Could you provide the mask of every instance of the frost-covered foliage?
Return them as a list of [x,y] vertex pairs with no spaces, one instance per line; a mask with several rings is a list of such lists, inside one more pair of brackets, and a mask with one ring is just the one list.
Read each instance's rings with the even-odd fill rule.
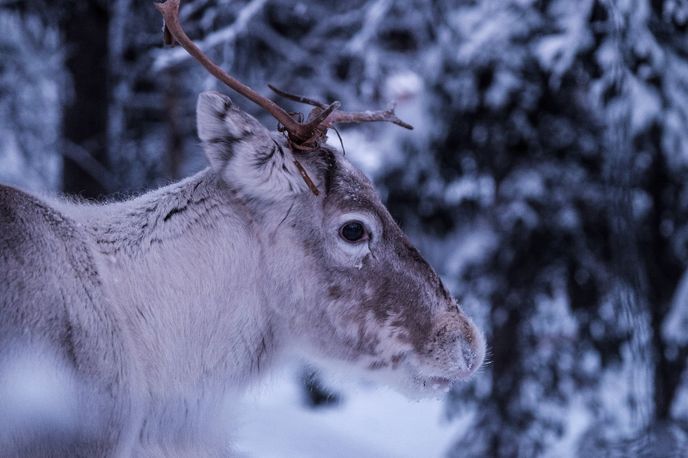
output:
[[23,17],[11,12],[0,10],[0,70],[0,177],[0,181],[43,189],[57,190],[59,171],[59,162],[56,149],[59,136],[60,103],[64,97],[60,90],[64,87],[61,44],[56,30],[43,24],[38,18],[31,16]]
[[[267,94],[266,83],[327,100],[340,100],[347,110],[381,108],[396,98],[398,114],[417,127],[412,134],[390,126],[367,125],[341,131],[346,151],[375,176],[392,213],[412,235],[471,313],[487,328],[492,360],[474,383],[455,389],[446,407],[450,417],[473,411],[472,425],[450,453],[456,456],[560,456],[577,448],[587,457],[599,447],[636,447],[639,441],[652,448],[662,436],[670,444],[686,441],[676,424],[688,421],[688,53],[688,4],[680,0],[526,0],[432,1],[356,0],[350,1],[240,0],[229,2],[183,1],[182,16],[188,32],[212,58],[243,80]],[[223,89],[179,49],[160,49],[159,17],[146,1],[119,0],[108,3],[110,78],[108,137],[112,192],[142,189],[161,179],[179,177],[203,165],[194,140],[194,96],[203,89]],[[26,151],[54,143],[59,121],[56,116],[13,117],[8,107],[37,113],[36,100],[44,101],[40,113],[52,113],[62,93],[79,92],[61,78],[59,39],[47,32],[33,35],[43,41],[24,41],[19,31],[47,25],[5,14],[10,32],[0,37],[4,56],[0,69],[0,129],[26,118],[24,132],[43,132]],[[234,100],[272,127],[275,122],[235,95]],[[14,62],[31,62],[32,70],[9,70]],[[50,3],[42,6],[70,14],[59,5]]]
[[[472,388],[457,391],[450,412],[466,406],[466,395],[472,392],[478,414],[472,431],[458,441],[456,456],[535,456],[546,452],[577,426],[570,417],[571,407],[582,399],[590,411],[587,420],[600,445],[640,432],[657,421],[681,416],[674,407],[680,396],[688,351],[685,341],[667,338],[676,325],[665,324],[667,317],[683,317],[688,304],[677,288],[688,262],[686,238],[686,142],[688,89],[685,9],[673,2],[522,2],[482,2],[438,7],[436,72],[427,76],[433,119],[441,120],[429,143],[435,161],[424,160],[411,181],[425,183],[415,195],[392,187],[396,177],[410,173],[407,166],[388,174],[390,206],[419,227],[431,227],[448,241],[473,230],[484,232],[493,239],[471,261],[457,264],[447,261],[445,275],[456,280],[456,291],[467,302],[490,308],[484,323],[491,329],[492,364]],[[615,383],[618,389],[610,391],[603,385]]]

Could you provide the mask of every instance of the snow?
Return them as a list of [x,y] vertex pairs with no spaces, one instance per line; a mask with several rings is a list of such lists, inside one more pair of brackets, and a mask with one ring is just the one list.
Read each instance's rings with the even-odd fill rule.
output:
[[660,94],[650,86],[637,80],[638,78],[628,77],[630,99],[632,102],[632,106],[630,110],[630,123],[633,131],[640,131],[646,128],[662,114],[663,110]]
[[[491,252],[496,244],[495,234],[486,228],[476,226],[473,230],[465,232],[461,231],[451,235],[441,243],[436,243],[433,252],[444,256],[442,260],[437,259],[437,264],[443,266],[442,274],[449,279],[453,279],[460,278],[465,268],[473,262],[480,261],[486,254]],[[452,250],[447,250],[448,245]]]
[[576,450],[577,442],[585,432],[592,422],[593,418],[589,408],[585,404],[582,398],[578,397],[568,405],[568,413],[565,421],[564,434],[546,454],[547,458],[573,458],[577,456]]
[[[240,10],[235,21],[229,26],[209,34],[205,39],[196,45],[203,51],[206,52],[211,48],[221,45],[226,46],[236,40],[237,36],[245,30],[247,25],[255,15],[261,11],[267,0],[253,0]],[[154,71],[160,71],[178,64],[186,60],[190,59],[190,55],[183,48],[179,47],[174,49],[160,51],[154,60],[153,67]]]
[[11,353],[13,357],[5,359],[0,367],[0,404],[2,411],[0,418],[0,448],[8,446],[6,434],[23,434],[40,429],[67,434],[78,426],[78,419],[76,409],[77,385],[71,373],[64,369],[64,364],[49,351],[41,349],[23,349],[16,349]]
[[487,106],[494,110],[497,110],[504,106],[508,102],[511,95],[520,89],[520,82],[516,76],[509,71],[497,70],[495,73],[494,80],[485,94],[485,101]]
[[676,290],[669,313],[667,315],[663,324],[662,331],[663,338],[667,341],[672,343],[685,345],[688,341],[688,270],[683,275]]
[[554,289],[551,295],[542,293],[536,296],[536,306],[535,319],[532,320],[531,327],[540,340],[540,346],[547,346],[552,343],[548,339],[565,338],[574,339],[578,332],[578,324],[571,311],[569,298],[563,285]]
[[580,49],[590,45],[591,37],[587,27],[588,17],[593,3],[589,0],[575,2],[563,1],[555,2],[552,7],[556,15],[560,33],[546,35],[535,43],[535,54],[543,68],[551,70],[553,79],[557,79],[571,68]]
[[59,104],[63,96],[61,92],[63,73],[61,67],[63,54],[59,47],[59,37],[55,30],[45,26],[34,17],[30,16],[24,20],[19,16],[5,11],[0,11],[0,29],[4,31],[0,39],[0,47],[3,51],[3,63],[0,68],[0,181],[35,190],[54,190],[57,186],[60,169],[60,162],[56,152],[59,136]]
[[282,458],[286,457],[313,458],[319,457],[398,458],[439,457],[444,455],[456,439],[469,424],[470,415],[466,415],[450,422],[444,418],[444,403],[440,399],[412,401],[386,387],[364,384],[351,380],[338,382],[337,390],[344,390],[344,401],[337,406],[308,409],[301,402],[301,394],[296,375],[295,366],[283,369],[263,385],[250,391],[243,399],[239,414],[239,423],[234,432],[238,450],[251,458]]
[[496,51],[500,43],[506,41],[511,35],[517,35],[519,31],[523,29],[523,25],[519,24],[507,8],[499,8],[494,2],[484,2],[474,9],[468,8],[457,9],[453,16],[456,28],[464,40],[457,51],[458,60],[468,62],[480,58],[483,53]]
[[678,391],[678,395],[674,402],[671,412],[672,418],[679,420],[688,421],[688,373],[684,373],[682,380],[680,384],[681,389]]
[[391,5],[391,0],[375,0],[367,9],[364,23],[360,30],[354,35],[346,46],[344,51],[350,53],[361,53],[369,42],[372,37],[376,34],[380,23],[385,17]]

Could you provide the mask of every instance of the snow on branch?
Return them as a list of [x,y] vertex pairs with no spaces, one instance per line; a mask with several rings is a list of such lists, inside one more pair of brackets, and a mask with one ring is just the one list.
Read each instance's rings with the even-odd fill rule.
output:
[[[248,23],[257,13],[261,11],[267,0],[253,0],[239,12],[236,19],[231,25],[210,34],[203,40],[197,43],[199,48],[205,52],[207,50],[219,45],[234,41],[237,36],[245,30]],[[170,49],[158,50],[154,60],[153,67],[153,71],[162,71],[166,69],[177,65],[191,58],[191,56],[181,47]]]
[[379,25],[385,18],[391,6],[391,0],[378,0],[367,8],[365,16],[365,21],[362,27],[356,35],[354,35],[346,46],[346,51],[353,54],[362,52],[362,51],[377,31]]
[[663,337],[666,341],[681,345],[685,344],[688,340],[688,334],[685,329],[688,329],[688,270],[683,275],[679,283],[673,298],[671,307],[663,323],[662,332]]

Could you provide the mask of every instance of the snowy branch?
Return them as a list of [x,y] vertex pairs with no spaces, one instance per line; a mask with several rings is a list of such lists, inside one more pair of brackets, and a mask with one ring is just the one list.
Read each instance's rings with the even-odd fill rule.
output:
[[[245,31],[248,24],[254,16],[260,12],[266,3],[266,0],[252,0],[248,5],[241,10],[236,19],[232,24],[207,36],[203,41],[198,42],[199,48],[205,52],[210,49],[222,44],[226,44],[235,40],[237,36]],[[183,48],[176,48],[167,50],[158,50],[154,59],[152,69],[158,72],[179,64],[187,60],[191,57]]]
[[345,50],[350,53],[361,53],[368,43],[378,30],[380,24],[385,18],[392,4],[392,0],[378,0],[369,6],[365,13],[365,20],[360,30],[351,39],[346,45]]
[[662,328],[662,335],[665,340],[676,344],[683,345],[688,341],[688,308],[688,269],[683,275],[676,289],[670,309],[664,321]]

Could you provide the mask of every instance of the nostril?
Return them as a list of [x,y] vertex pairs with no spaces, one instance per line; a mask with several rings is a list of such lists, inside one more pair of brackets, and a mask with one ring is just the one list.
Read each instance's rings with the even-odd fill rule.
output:
[[485,342],[483,337],[479,330],[471,323],[471,332],[468,333],[462,347],[462,354],[467,370],[472,373],[476,371],[482,363],[485,355]]
[[463,344],[461,350],[465,366],[469,371],[473,369],[476,362],[476,354],[469,344]]
[[462,335],[457,347],[457,363],[461,372],[463,372],[465,377],[472,375],[479,367],[482,363],[484,355],[484,342],[480,333],[471,323],[468,328],[466,333]]
[[443,317],[438,326],[431,335],[432,337],[427,354],[428,360],[438,364],[460,379],[466,379],[478,370],[484,358],[485,344],[481,332],[466,315],[457,316],[452,314]]

